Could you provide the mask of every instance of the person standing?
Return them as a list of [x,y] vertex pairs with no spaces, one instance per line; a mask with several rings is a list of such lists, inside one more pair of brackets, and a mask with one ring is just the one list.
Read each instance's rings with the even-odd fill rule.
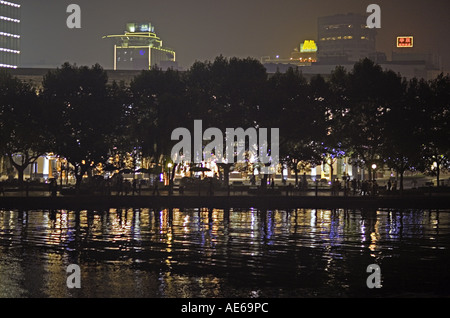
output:
[[154,183],[153,195],[157,194],[158,196],[160,195],[159,190],[158,184],[158,180],[155,180]]
[[352,180],[351,184],[352,182],[353,195],[356,195],[357,189],[357,183],[356,179],[352,179]]
[[137,180],[135,179],[133,179],[132,186],[132,195],[134,196],[136,192],[137,188]]

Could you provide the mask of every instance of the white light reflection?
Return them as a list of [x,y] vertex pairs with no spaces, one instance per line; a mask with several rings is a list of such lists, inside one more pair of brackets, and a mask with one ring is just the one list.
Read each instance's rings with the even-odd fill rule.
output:
[[188,227],[190,220],[189,215],[185,215],[185,217],[183,219],[183,224],[182,222],[183,230],[185,233],[189,233],[189,227]]
[[316,220],[317,210],[313,209],[312,209],[310,213],[310,226],[313,228],[315,228],[316,224]]

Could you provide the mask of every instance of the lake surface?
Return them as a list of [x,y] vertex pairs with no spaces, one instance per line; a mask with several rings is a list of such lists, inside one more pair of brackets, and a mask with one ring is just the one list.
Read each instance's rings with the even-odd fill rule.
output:
[[[83,297],[208,298],[261,297],[265,298],[320,297],[450,297],[450,211],[381,210],[377,211],[299,209],[286,211],[185,209],[160,210],[150,209],[109,209],[102,211],[37,210],[33,211],[0,211],[0,297]],[[79,264],[81,271],[81,289],[69,289],[65,283],[69,274],[65,271],[70,264]],[[381,288],[368,289],[366,281],[370,274],[366,267],[376,263],[381,269]]]

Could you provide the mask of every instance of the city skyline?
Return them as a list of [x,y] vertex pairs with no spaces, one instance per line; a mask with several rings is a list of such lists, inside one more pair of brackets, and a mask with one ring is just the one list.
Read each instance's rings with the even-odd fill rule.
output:
[[[263,56],[288,56],[299,43],[306,39],[317,39],[317,18],[327,15],[353,13],[369,15],[366,11],[367,6],[375,1],[358,1],[354,0],[338,1],[294,1],[288,0],[275,3],[267,1],[252,1],[239,2],[233,0],[226,2],[200,0],[195,2],[177,1],[169,3],[158,1],[145,2],[134,0],[123,3],[116,1],[98,1],[94,3],[83,0],[76,1],[81,8],[82,29],[68,29],[66,25],[67,14],[66,9],[71,1],[63,1],[49,5],[47,0],[30,1],[26,0],[22,2],[22,48],[21,67],[56,67],[67,61],[81,65],[101,64],[105,69],[113,69],[113,51],[110,42],[101,38],[107,34],[123,32],[126,22],[139,21],[151,22],[164,41],[164,45],[177,51],[177,60],[182,68],[188,68],[196,61],[212,60],[217,56],[222,55],[226,57],[250,57],[259,59]],[[396,36],[412,35],[416,38],[414,51],[439,54],[442,58],[443,71],[450,71],[450,61],[447,56],[450,49],[450,43],[445,41],[445,32],[450,26],[447,15],[449,4],[444,0],[433,0],[431,5],[426,5],[421,1],[401,1],[393,3],[386,1],[377,1],[381,8],[382,27],[378,30],[377,43],[377,50],[386,53],[389,59],[395,47]]]
[[[247,0],[243,1],[81,0],[0,0],[0,298],[125,298],[141,298],[146,304],[170,313],[291,313],[299,308],[299,299],[340,298],[449,298],[450,294],[450,44],[446,33],[450,26],[448,0],[415,1],[359,0]],[[77,306],[89,314],[91,308]],[[128,312],[134,307],[120,306]]]

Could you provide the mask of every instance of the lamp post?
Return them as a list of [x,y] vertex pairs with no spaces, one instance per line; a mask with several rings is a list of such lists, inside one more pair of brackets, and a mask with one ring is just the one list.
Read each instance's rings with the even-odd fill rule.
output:
[[375,181],[375,173],[377,166],[376,164],[372,164],[372,181]]
[[372,164],[372,182],[373,180],[372,185],[372,195],[375,196],[377,191],[377,188],[375,180],[375,175],[377,166],[376,164]]

